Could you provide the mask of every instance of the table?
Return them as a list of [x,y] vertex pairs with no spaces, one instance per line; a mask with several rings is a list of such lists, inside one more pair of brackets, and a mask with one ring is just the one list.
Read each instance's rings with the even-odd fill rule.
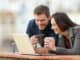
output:
[[32,55],[29,54],[23,55],[16,53],[1,53],[0,56],[0,60],[34,60],[32,59],[37,60],[80,60],[80,56],[78,55],[40,55],[42,56],[38,55],[34,55],[36,54]]

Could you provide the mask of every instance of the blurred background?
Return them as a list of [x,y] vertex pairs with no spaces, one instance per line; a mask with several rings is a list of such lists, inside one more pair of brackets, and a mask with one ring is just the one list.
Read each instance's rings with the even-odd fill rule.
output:
[[49,7],[50,9],[50,14],[57,12],[66,12],[72,20],[74,22],[78,24],[80,24],[80,0],[0,0],[0,41],[3,40],[7,39],[11,39],[12,37],[12,33],[25,33],[28,23],[30,19],[34,18],[33,15],[33,11],[35,7],[42,4],[43,5],[45,5]]

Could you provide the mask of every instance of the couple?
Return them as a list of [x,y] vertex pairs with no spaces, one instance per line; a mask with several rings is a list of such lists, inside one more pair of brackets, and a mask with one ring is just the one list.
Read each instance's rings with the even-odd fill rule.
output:
[[[80,47],[79,46],[80,40],[79,35],[80,37],[79,27],[74,23],[73,23],[67,15],[68,14],[66,14],[62,12],[58,12],[52,15],[52,17],[50,17],[49,10],[49,8],[45,6],[41,5],[37,7],[36,7],[34,11],[34,17],[35,19],[30,21],[28,28],[27,27],[27,32],[26,32],[30,37],[33,45],[34,44],[38,43],[38,38],[37,40],[36,35],[40,34],[42,34],[40,33],[45,34],[44,42],[43,43],[45,48],[47,48],[50,52],[54,53],[55,52],[57,54],[62,54],[60,55],[64,54],[65,55],[69,54],[69,55],[73,54],[77,55],[75,54],[79,55],[80,53],[80,49],[79,51]],[[58,37],[57,35],[58,33]]]

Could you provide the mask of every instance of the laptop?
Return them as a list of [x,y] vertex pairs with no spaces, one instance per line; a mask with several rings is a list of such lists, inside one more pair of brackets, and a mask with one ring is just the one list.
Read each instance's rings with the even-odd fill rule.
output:
[[35,51],[29,38],[27,34],[18,33],[14,33],[16,34],[13,34],[13,38],[15,42],[19,53],[22,54],[35,54]]

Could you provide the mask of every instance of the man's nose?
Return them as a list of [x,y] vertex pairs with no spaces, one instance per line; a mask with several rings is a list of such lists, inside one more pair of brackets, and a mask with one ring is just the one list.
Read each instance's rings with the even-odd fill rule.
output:
[[51,29],[55,29],[56,28],[52,26]]
[[42,24],[42,22],[40,21],[37,23]]

